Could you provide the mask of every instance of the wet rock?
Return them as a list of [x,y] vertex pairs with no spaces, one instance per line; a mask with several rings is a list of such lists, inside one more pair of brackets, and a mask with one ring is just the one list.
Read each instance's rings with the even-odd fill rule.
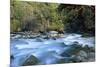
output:
[[17,39],[23,37],[19,34],[17,34],[12,37],[10,38]]
[[39,61],[38,60],[35,56],[31,55],[24,61],[25,62],[21,65],[23,66],[34,65],[38,64]]
[[82,57],[87,58],[87,53],[85,51],[81,50],[78,55]]
[[56,62],[60,64],[61,63],[68,63],[72,62],[71,57],[66,57],[64,58],[63,58],[57,61],[59,62]]
[[14,59],[14,56],[12,54],[10,57],[10,62],[11,64]]
[[52,37],[53,41],[54,40],[58,39],[56,37]]
[[95,47],[90,47],[87,45],[86,44],[83,48],[84,51],[88,53],[93,52],[95,52]]
[[87,52],[83,50],[81,50],[76,54],[72,55],[70,61],[75,62],[91,62],[95,61],[95,52]]
[[40,38],[48,40],[49,38],[50,40],[50,37],[46,35],[41,35]]
[[46,35],[46,32],[44,31],[40,31],[38,32],[42,35]]
[[37,38],[36,41],[39,42],[43,42],[43,39],[41,38]]
[[88,56],[86,52],[82,50],[80,51],[79,52],[76,56],[76,58],[75,56],[76,60],[83,62],[86,62],[88,60]]
[[72,55],[70,61],[68,62],[70,62],[73,63],[71,62],[77,63],[78,62],[82,62],[80,56]]
[[57,37],[58,36],[58,32],[56,31],[50,31],[48,34],[48,35],[50,38]]
[[88,61],[91,62],[95,61],[95,52],[92,52],[88,53]]
[[68,57],[74,55],[76,55],[82,48],[82,46],[80,45],[76,45],[79,43],[74,43],[68,47],[70,47],[70,48],[64,51],[61,55],[61,56]]
[[14,59],[14,56],[12,55],[9,57],[12,59]]
[[56,62],[60,64],[61,63],[66,63],[67,62],[66,59],[61,59],[58,61]]
[[78,61],[85,62],[87,62],[87,59],[85,57],[81,56],[78,56],[76,57]]
[[51,38],[47,37],[44,37],[44,39],[48,39],[47,40]]
[[64,38],[65,37],[64,34],[59,34],[58,33],[57,38]]
[[81,45],[76,41],[74,41],[72,44],[72,46],[74,46]]
[[66,57],[70,57],[72,55],[66,51],[64,51],[61,55],[61,56]]
[[90,52],[95,52],[95,47],[90,47]]
[[85,62],[89,59],[86,58],[88,57],[86,52],[81,50],[82,51],[77,52],[79,53],[75,55],[72,55],[70,61],[75,63],[80,62]]

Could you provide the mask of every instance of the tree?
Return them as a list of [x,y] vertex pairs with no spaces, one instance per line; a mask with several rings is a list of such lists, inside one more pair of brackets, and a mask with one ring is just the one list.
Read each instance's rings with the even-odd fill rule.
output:
[[91,6],[83,5],[71,5],[67,4],[69,5],[64,4],[60,4],[58,8],[58,10],[63,16],[63,22],[65,25],[65,30],[68,32],[85,33],[93,34],[94,36],[95,32],[95,7],[90,5]]

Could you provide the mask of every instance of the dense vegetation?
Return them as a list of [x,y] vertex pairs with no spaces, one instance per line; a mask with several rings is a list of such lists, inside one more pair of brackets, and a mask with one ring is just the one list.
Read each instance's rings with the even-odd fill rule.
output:
[[60,12],[63,14],[64,18],[63,17],[63,22],[65,25],[65,30],[71,32],[82,33],[86,32],[84,33],[89,33],[93,35],[95,34],[95,7],[93,6],[77,5],[71,5],[67,4],[69,5],[64,4],[60,4],[62,5],[58,5],[60,6],[58,7]]
[[11,32],[18,32],[31,31],[35,32],[42,31],[47,32],[45,31],[56,30],[64,30],[65,32],[78,33],[88,33],[94,35],[95,33],[95,7],[90,5],[91,6],[83,5],[77,5],[65,4],[61,4],[51,3],[53,4],[47,3],[43,3],[33,2],[17,1],[11,0],[11,8],[10,6],[11,10]]

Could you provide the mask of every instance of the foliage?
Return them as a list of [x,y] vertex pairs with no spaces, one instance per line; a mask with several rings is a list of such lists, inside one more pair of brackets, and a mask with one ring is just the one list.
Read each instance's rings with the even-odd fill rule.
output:
[[72,32],[76,33],[74,32],[79,33],[89,33],[94,35],[95,33],[95,7],[90,5],[91,6],[81,5],[70,5],[66,4],[68,5],[64,4],[60,4],[58,8],[58,9],[61,14],[63,14],[63,22],[65,25],[65,30],[69,32]]
[[90,5],[91,6],[79,5],[64,4],[60,4],[52,3],[53,4],[47,3],[32,2],[24,1],[19,1],[11,0],[11,32],[24,31],[34,31],[32,32],[44,31],[44,32],[52,30],[65,30],[66,32],[83,33],[95,34],[95,7]]
[[20,31],[20,22],[18,20],[15,19],[11,20],[12,25],[11,23],[11,32],[16,31],[14,32]]

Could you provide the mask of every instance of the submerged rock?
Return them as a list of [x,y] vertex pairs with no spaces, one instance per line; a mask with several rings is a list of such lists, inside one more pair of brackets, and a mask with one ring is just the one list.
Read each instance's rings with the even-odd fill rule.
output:
[[70,48],[64,51],[61,55],[61,56],[68,57],[76,54],[82,49],[81,45],[76,45],[79,43],[74,43],[68,47],[70,47]]
[[41,38],[37,38],[36,41],[39,42],[43,42],[43,39]]
[[31,55],[24,61],[25,62],[21,65],[23,66],[34,65],[38,64],[39,61],[38,60],[35,56]]
[[78,47],[76,48],[82,48],[82,44],[78,43],[80,42],[75,41],[73,43],[72,41],[71,47],[76,47],[74,48]]

